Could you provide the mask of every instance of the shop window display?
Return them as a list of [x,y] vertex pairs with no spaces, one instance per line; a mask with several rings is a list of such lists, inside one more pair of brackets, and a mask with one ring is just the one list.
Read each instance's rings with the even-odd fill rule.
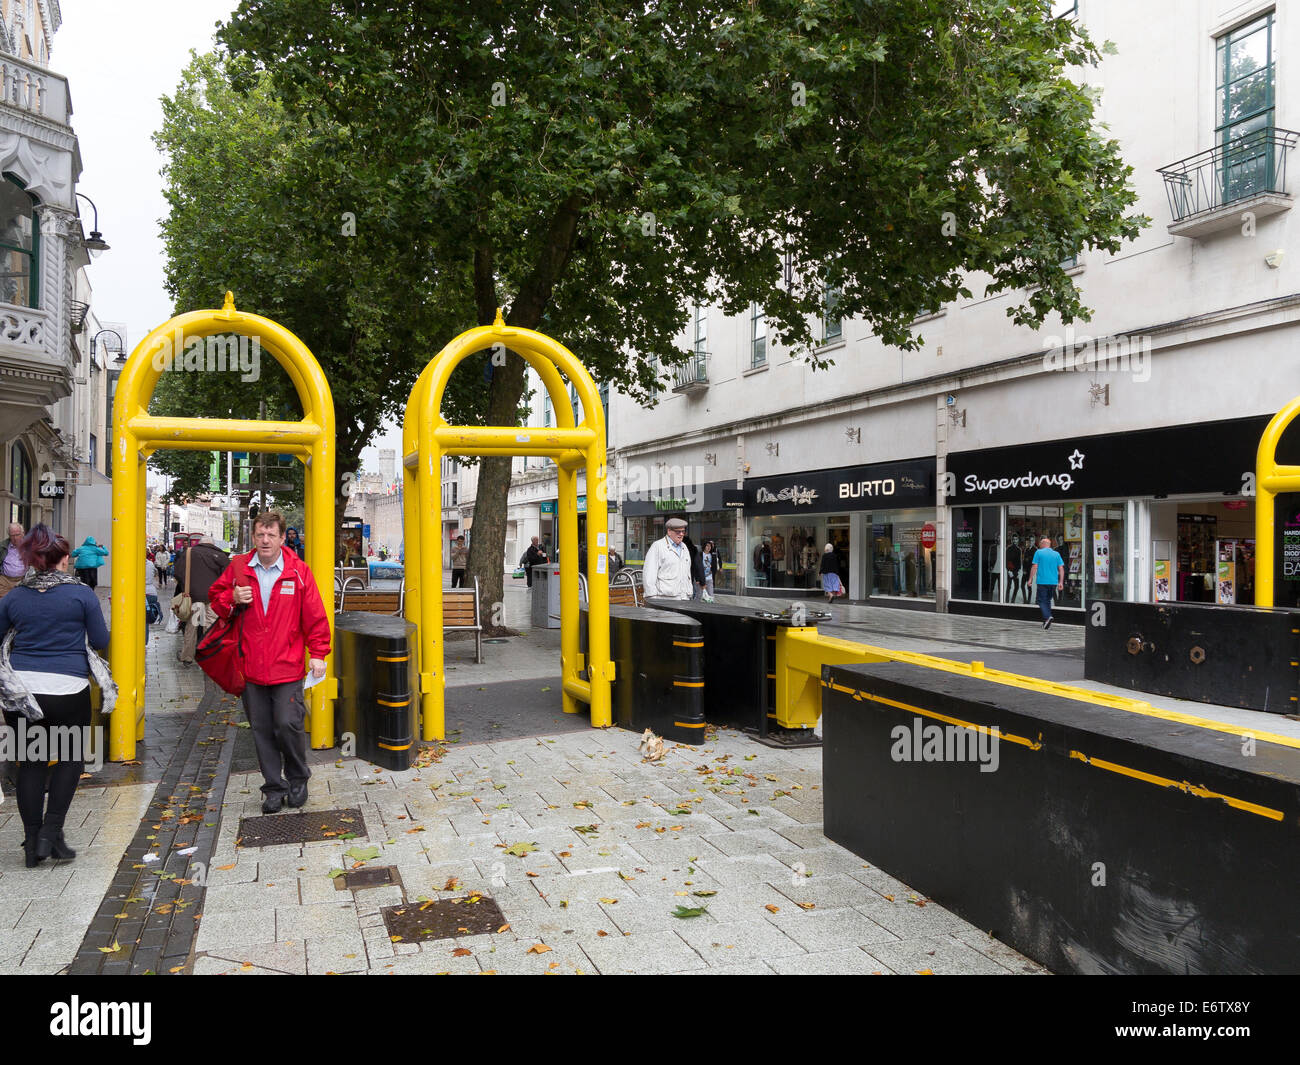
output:
[[934,520],[927,512],[900,512],[873,514],[871,561],[872,595],[917,598],[933,598],[935,585],[935,549],[923,546],[923,532],[927,523]]
[[819,571],[823,549],[827,542],[834,544],[842,578],[847,587],[849,559],[849,532],[846,518],[799,519],[792,516],[754,517],[749,522],[747,584],[759,588],[783,588],[793,590],[814,590],[820,587]]

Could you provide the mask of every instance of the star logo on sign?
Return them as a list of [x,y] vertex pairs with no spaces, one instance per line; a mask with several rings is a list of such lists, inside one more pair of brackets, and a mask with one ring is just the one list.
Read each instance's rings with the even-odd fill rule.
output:
[[1068,456],[1071,470],[1082,470],[1085,456],[1076,448],[1072,454]]

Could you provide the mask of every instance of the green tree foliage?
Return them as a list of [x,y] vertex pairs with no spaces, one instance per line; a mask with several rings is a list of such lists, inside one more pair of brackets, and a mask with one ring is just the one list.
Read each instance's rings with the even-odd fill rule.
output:
[[[1061,262],[1088,246],[1114,252],[1145,220],[1126,214],[1135,199],[1117,146],[1095,124],[1091,97],[1070,69],[1097,60],[1097,48],[1067,20],[1051,18],[1047,3],[985,0],[755,0],[737,6],[686,0],[560,4],[507,0],[467,5],[454,0],[398,5],[378,0],[245,0],[221,34],[234,53],[250,61],[247,78],[266,70],[291,113],[346,129],[363,162],[351,177],[366,187],[371,207],[430,240],[433,260],[480,325],[502,304],[510,324],[541,329],[565,343],[597,375],[643,401],[653,401],[660,366],[686,357],[679,338],[691,303],[708,300],[737,315],[758,303],[775,338],[816,360],[814,329],[828,285],[836,290],[840,315],[862,317],[890,345],[915,346],[909,323],[921,312],[966,293],[967,277],[980,278],[987,293],[1018,292],[1008,313],[1019,324],[1039,324],[1053,310],[1068,321],[1087,313]],[[500,597],[508,462],[485,459],[478,484],[471,566],[489,602]],[[525,374],[514,356],[492,376],[488,417],[496,425],[514,418]],[[405,274],[412,293],[427,287],[428,274]]]
[[[413,381],[427,359],[429,339],[465,317],[469,304],[433,267],[428,242],[379,215],[360,227],[353,220],[363,194],[351,177],[356,155],[345,128],[285,112],[265,75],[247,74],[238,93],[231,86],[232,65],[217,55],[193,57],[174,95],[163,100],[164,124],[154,139],[165,156],[163,173],[170,212],[162,225],[167,255],[166,283],[177,312],[220,306],[226,290],[234,291],[237,308],[269,317],[301,337],[322,366],[331,389],[336,414],[337,478],[358,470],[360,453],[385,420],[400,412]],[[163,373],[149,409],[156,414],[257,419],[262,399],[271,418],[299,419],[303,410],[288,376],[265,350],[254,381],[235,371]],[[175,490],[190,496],[206,490],[208,457],[158,451],[152,459],[155,468],[178,478]],[[481,389],[461,388],[450,400],[466,418],[481,417]],[[290,499],[301,499],[301,469]],[[421,278],[417,297],[409,279]],[[341,517],[345,501],[340,491],[337,501]]]

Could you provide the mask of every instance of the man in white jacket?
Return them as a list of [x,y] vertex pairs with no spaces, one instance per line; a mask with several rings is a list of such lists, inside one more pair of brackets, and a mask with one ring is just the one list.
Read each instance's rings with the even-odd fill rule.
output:
[[688,600],[692,597],[691,554],[683,542],[688,524],[678,517],[667,520],[665,537],[654,542],[647,552],[643,566],[643,587],[645,596]]

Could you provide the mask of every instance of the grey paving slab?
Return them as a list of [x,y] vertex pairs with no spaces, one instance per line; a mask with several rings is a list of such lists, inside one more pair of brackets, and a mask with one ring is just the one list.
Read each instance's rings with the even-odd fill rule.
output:
[[914,893],[904,894],[895,894],[892,901],[881,896],[856,905],[857,911],[904,939],[934,937],[945,935],[968,925],[960,917]]
[[958,975],[1007,975],[1013,971],[950,935],[931,939],[910,938],[891,944],[881,943],[864,946],[866,952],[899,973]]
[[226,950],[233,946],[242,946],[255,943],[276,941],[275,911],[264,911],[249,914],[235,913],[204,915],[200,921],[195,941],[195,951]]
[[361,932],[355,905],[350,902],[291,907],[282,907],[275,910],[275,939],[280,940],[312,939]]
[[663,931],[583,940],[583,949],[602,974],[659,974],[676,973],[705,968],[708,963],[673,931]]
[[369,963],[365,941],[359,929],[354,932],[342,934],[308,935],[306,939],[306,966],[308,974],[317,975],[328,973],[362,972],[368,969]]
[[251,944],[234,949],[209,952],[205,957],[242,966],[249,963],[262,970],[301,975],[307,973],[306,954],[306,944],[302,942],[268,943]]
[[810,952],[842,949],[847,945],[860,946],[893,943],[899,941],[896,935],[859,912],[851,909],[801,911],[794,909],[767,918],[792,939]]
[[272,882],[260,881],[208,887],[203,899],[203,912],[205,916],[226,912],[245,912],[259,910],[268,910],[297,904],[299,900],[298,882],[295,877]]
[[711,966],[728,966],[743,962],[806,954],[806,950],[770,922],[759,920],[722,923],[697,918],[678,921],[674,931]]
[[890,908],[894,905],[886,901],[872,888],[849,876],[842,874],[803,876],[796,873],[780,881],[771,881],[774,887],[794,904],[810,904],[818,910],[824,910],[860,906],[866,913],[866,905],[879,902],[883,907]]
[[893,970],[861,948],[819,951],[802,955],[794,955],[771,959],[768,963],[775,972],[784,975],[868,975],[872,974],[889,975]]

